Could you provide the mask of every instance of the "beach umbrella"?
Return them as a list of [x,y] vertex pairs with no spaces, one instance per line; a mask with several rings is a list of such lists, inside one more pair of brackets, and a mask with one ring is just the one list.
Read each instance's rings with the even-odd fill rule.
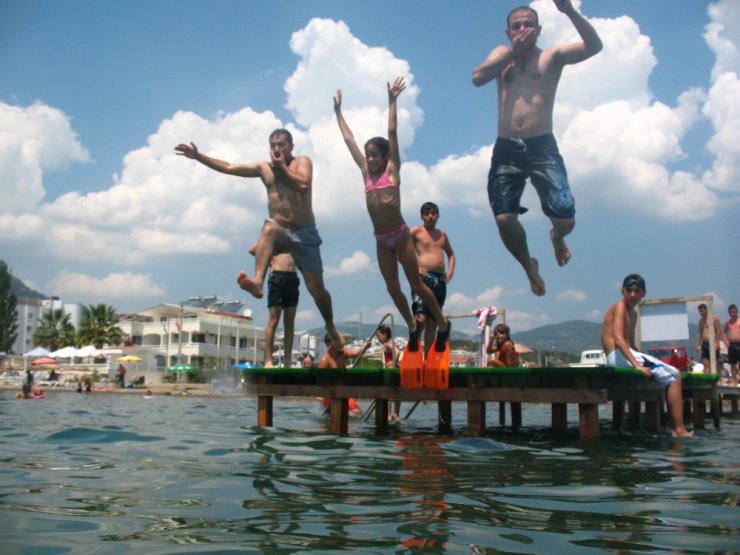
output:
[[76,350],[73,356],[79,358],[86,358],[95,356],[99,352],[94,345],[88,345]]
[[52,358],[48,357],[43,357],[38,359],[37,359],[32,362],[32,366],[57,366],[58,364],[56,360]]
[[257,365],[253,363],[247,362],[240,362],[242,363],[233,364],[232,369],[237,370],[245,370],[251,368],[257,368]]
[[518,353],[523,354],[527,354],[532,353],[535,351],[534,350],[523,344],[519,343],[515,343],[515,348]]
[[168,369],[168,372],[175,373],[191,373],[197,371],[194,367],[184,363],[178,363]]
[[49,357],[56,358],[72,358],[75,354],[77,350],[74,346],[68,346],[50,353]]
[[51,354],[50,351],[43,347],[37,347],[27,352],[22,356],[27,357],[47,357]]
[[126,362],[135,363],[142,362],[144,358],[134,355],[125,355],[120,357],[119,357],[115,360],[118,362]]

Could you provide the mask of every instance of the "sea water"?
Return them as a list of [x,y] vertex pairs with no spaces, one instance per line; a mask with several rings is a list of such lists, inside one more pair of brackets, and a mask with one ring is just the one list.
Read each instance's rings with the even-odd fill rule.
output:
[[[452,429],[439,432],[436,403],[421,404],[387,435],[377,435],[372,419],[352,419],[348,436],[328,434],[328,420],[317,402],[275,400],[274,428],[256,426],[256,400],[245,396],[182,397],[49,392],[44,400],[22,400],[0,391],[0,546],[4,554],[125,553],[472,553],[730,553],[739,551],[740,420],[723,418],[721,429],[698,430],[693,439],[674,440],[669,433],[614,432],[609,429],[607,407],[601,407],[602,428],[599,440],[578,441],[576,413],[571,412],[569,437],[553,441],[548,433],[549,407],[524,406],[522,428],[515,432],[498,424],[498,412],[490,402],[487,435],[476,438],[465,436],[465,404],[454,403]],[[402,417],[414,405],[404,402]]]

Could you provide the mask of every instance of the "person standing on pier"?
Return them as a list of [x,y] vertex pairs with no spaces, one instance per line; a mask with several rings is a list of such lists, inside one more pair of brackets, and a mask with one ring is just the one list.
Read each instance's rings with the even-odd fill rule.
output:
[[[433,293],[440,307],[443,308],[446,299],[447,285],[454,277],[456,258],[447,233],[442,229],[436,228],[439,217],[439,208],[434,202],[425,202],[421,207],[420,212],[423,224],[411,228],[411,234],[418,259],[421,278],[423,282]],[[424,348],[427,355],[434,341],[437,325],[431,312],[424,304],[423,299],[417,294],[412,292],[412,309],[419,328],[424,334]],[[445,255],[448,257],[447,269],[445,269]]]
[[735,304],[731,304],[728,308],[729,319],[726,322],[723,329],[723,334],[724,342],[727,348],[728,358],[731,373],[730,377],[732,386],[738,386],[738,365],[740,362],[740,319],[738,319],[738,309]]

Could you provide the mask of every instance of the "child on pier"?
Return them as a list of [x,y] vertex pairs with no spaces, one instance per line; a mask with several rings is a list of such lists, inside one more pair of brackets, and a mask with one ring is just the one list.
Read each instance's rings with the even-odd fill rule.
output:
[[401,264],[413,292],[420,297],[438,324],[438,331],[435,344],[435,351],[443,352],[450,333],[450,322],[445,319],[432,291],[423,283],[419,273],[419,264],[411,235],[401,213],[400,185],[400,170],[401,164],[397,134],[397,99],[406,86],[402,77],[397,77],[393,84],[387,83],[389,104],[388,119],[388,139],[377,137],[368,140],[364,146],[364,155],[359,148],[350,129],[341,112],[342,94],[339,89],[334,99],[334,109],[343,138],[353,158],[362,172],[367,207],[375,232],[378,264],[393,302],[406,322],[409,330],[408,351],[417,352],[419,348],[417,323],[399,283],[397,263]]
[[623,298],[611,306],[605,316],[601,334],[602,347],[607,355],[608,365],[630,367],[640,370],[650,379],[654,379],[666,388],[666,400],[671,418],[673,436],[690,436],[694,434],[687,431],[684,424],[683,411],[682,385],[680,372],[675,368],[655,358],[637,351],[635,345],[635,330],[638,316],[636,308],[647,292],[644,278],[637,274],[630,274],[624,279],[621,291]]

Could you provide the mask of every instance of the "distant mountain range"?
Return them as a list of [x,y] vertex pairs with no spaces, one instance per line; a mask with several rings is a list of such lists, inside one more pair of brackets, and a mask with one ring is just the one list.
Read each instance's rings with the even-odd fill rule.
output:
[[[535,350],[560,352],[578,356],[585,350],[601,348],[600,334],[601,330],[601,323],[578,320],[572,320],[539,327],[527,331],[514,333],[513,338],[516,343],[521,343]],[[377,324],[365,324],[357,322],[343,322],[336,325],[339,330],[345,335],[355,338],[368,338],[374,331]],[[689,340],[660,342],[666,344],[684,345],[691,356],[698,327],[694,324],[689,324]],[[450,338],[454,341],[462,341],[477,344],[479,337],[456,331],[453,323],[453,330]],[[406,336],[408,331],[406,326],[395,325],[395,334]],[[314,328],[308,332],[322,338],[325,332],[324,328]],[[642,347],[646,349],[656,343],[647,343]]]
[[11,275],[10,290],[11,294],[15,295],[19,299],[45,299],[49,298],[48,296],[32,289],[27,286],[13,275]]

